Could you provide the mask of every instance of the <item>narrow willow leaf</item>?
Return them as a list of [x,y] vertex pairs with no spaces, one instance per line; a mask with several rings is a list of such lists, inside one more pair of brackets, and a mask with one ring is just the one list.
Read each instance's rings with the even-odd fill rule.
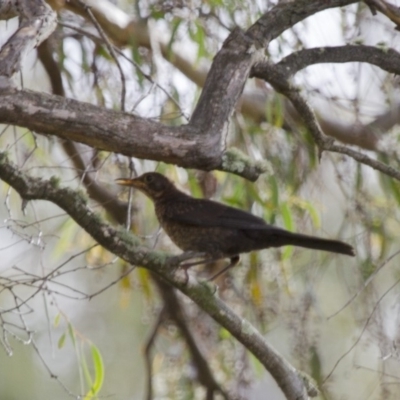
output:
[[63,347],[65,343],[66,335],[65,331],[60,337],[58,341],[58,347],[59,349],[63,348]]

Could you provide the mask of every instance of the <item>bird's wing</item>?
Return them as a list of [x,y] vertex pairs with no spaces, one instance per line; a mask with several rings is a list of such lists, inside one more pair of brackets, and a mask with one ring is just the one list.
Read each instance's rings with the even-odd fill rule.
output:
[[173,211],[168,213],[167,218],[173,221],[195,226],[208,227],[220,227],[238,229],[265,229],[269,227],[264,220],[248,212],[218,203],[213,201],[202,199],[196,199],[190,198],[190,201],[182,201],[174,205]]

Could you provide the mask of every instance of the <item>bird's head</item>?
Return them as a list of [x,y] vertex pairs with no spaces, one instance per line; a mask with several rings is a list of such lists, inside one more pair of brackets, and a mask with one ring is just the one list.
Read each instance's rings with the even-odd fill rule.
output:
[[172,191],[176,190],[172,182],[162,175],[154,172],[150,172],[133,179],[117,179],[116,183],[120,185],[125,186],[137,188],[153,200],[157,200],[166,194]]

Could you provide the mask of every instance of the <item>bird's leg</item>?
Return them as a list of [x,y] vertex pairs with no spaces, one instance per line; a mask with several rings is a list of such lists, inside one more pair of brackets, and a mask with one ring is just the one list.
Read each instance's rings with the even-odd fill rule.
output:
[[[201,252],[188,251],[181,254],[177,256],[172,257],[170,260],[170,265],[174,267],[174,269],[180,268],[184,271],[187,282],[189,280],[188,269],[192,267],[198,265],[212,263],[220,259],[207,259],[207,253]],[[181,264],[183,262],[193,258],[203,258],[197,261]]]
[[[182,264],[180,267],[184,270],[187,279],[188,281],[188,269],[194,266],[201,265],[205,265],[215,263],[215,262],[220,260],[222,258],[213,258],[209,259],[205,259],[189,263]],[[234,258],[237,257],[238,259],[233,265],[232,262],[232,258],[230,263],[229,266],[230,267],[236,264],[239,260],[239,256],[232,257]],[[218,273],[215,277],[219,275],[219,274],[223,272],[228,268],[224,268],[223,271]],[[208,280],[211,280],[215,278],[211,277],[213,278]]]
[[220,259],[208,259],[210,260],[205,259],[204,260],[200,260],[189,263],[182,264],[180,267],[187,270],[188,269],[194,266],[200,265],[203,264],[205,265],[213,263],[219,260]]
[[[188,273],[188,269],[194,266],[203,264],[204,265],[211,264],[221,259],[220,257],[218,258],[205,259],[192,262],[186,263],[179,265],[179,263],[191,258],[202,257],[206,257],[205,253],[187,252],[173,258],[174,262],[177,262],[179,267],[184,271],[187,281],[189,280]],[[210,278],[209,277],[208,281],[212,281],[224,273],[231,268],[238,264],[240,257],[238,254],[230,258],[230,263],[225,267]]]
[[[180,267],[181,263],[187,260],[195,258],[204,258],[208,255],[206,253],[202,252],[187,251],[179,255],[171,257],[169,261],[169,264],[175,266],[175,268]],[[189,263],[189,266],[195,265],[199,264],[199,262],[195,262],[193,263]]]
[[223,268],[218,272],[208,279],[208,281],[212,281],[227,271],[231,268],[238,264],[240,257],[239,255],[236,255],[230,258],[230,262],[227,266]]

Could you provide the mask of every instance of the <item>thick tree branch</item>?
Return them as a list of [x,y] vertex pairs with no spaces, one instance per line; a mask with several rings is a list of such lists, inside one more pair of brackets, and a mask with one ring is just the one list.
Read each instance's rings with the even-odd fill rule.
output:
[[327,9],[341,7],[359,2],[359,0],[295,0],[297,1],[280,2],[255,22],[247,31],[249,37],[262,48],[266,48],[272,40],[276,38],[286,30],[292,27],[297,23],[305,19],[310,16]]
[[92,147],[133,157],[167,162],[188,168],[194,168],[206,170],[217,169],[235,173],[251,180],[256,180],[260,174],[267,169],[264,165],[250,160],[244,157],[238,158],[237,163],[226,162],[225,153],[220,147],[218,135],[202,134],[197,133],[198,129],[191,124],[178,127],[169,127],[156,122],[125,113],[106,109],[86,103],[51,95],[24,90],[19,90],[9,87],[0,93],[0,123],[22,126],[38,132],[86,144]]
[[242,92],[252,66],[263,59],[263,53],[256,49],[252,41],[239,29],[235,29],[225,41],[221,49],[215,58],[207,78],[199,100],[191,119],[191,123],[199,127],[202,131],[209,132],[222,132],[226,130],[229,119],[235,108],[237,102]]
[[56,15],[48,5],[42,0],[16,1],[7,1],[5,5],[1,5],[0,12],[4,12],[3,18],[9,18],[18,15],[20,20],[19,28],[10,38],[2,48],[0,52],[0,76],[11,78],[15,73],[21,69],[21,61],[24,55],[38,45],[50,35],[54,30],[56,26]]
[[65,211],[103,247],[131,264],[145,267],[157,274],[170,284],[183,292],[227,330],[241,343],[256,356],[274,378],[286,396],[288,400],[304,400],[309,399],[304,384],[304,378],[273,349],[250,323],[236,315],[228,306],[217,297],[208,285],[199,283],[190,276],[188,282],[184,274],[176,273],[171,263],[174,258],[168,257],[165,253],[149,250],[141,245],[139,239],[124,230],[112,228],[89,208],[83,195],[68,188],[58,188],[56,182],[30,177],[8,162],[6,155],[1,152],[0,159],[0,178],[6,182],[16,190],[25,201],[34,200],[45,200],[53,202]]
[[[210,162],[214,168],[217,164],[215,157],[218,153],[214,141],[203,135],[194,135],[193,128],[185,126],[181,127],[168,127],[156,122],[125,113],[111,110],[74,100],[52,95],[24,90],[19,91],[12,89],[0,94],[0,122],[23,126],[38,132],[76,141],[100,149],[119,153],[129,156],[157,160],[162,160],[184,166],[205,166]],[[203,155],[203,145],[205,150]]]
[[[400,53],[393,49],[383,49],[371,46],[363,45],[344,45],[346,46],[326,47],[322,47],[306,49],[295,52],[284,58],[275,66],[283,76],[287,79],[308,66],[321,63],[337,63],[360,62],[368,63],[376,66],[388,72],[400,75]],[[253,68],[254,76],[258,76],[258,72],[261,72],[263,68],[262,62]]]

